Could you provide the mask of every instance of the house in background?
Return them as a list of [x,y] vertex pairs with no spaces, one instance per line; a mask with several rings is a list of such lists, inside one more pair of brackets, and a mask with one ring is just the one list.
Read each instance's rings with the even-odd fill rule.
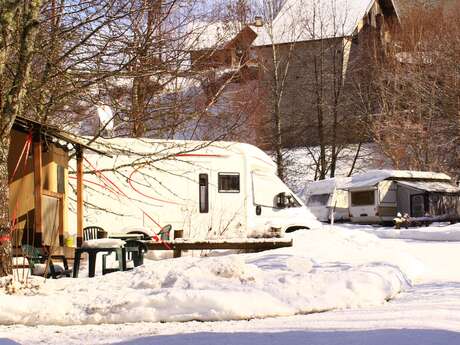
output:
[[[227,24],[209,24],[197,39],[200,43],[191,54],[191,65],[193,69],[206,70],[221,77],[214,78],[217,86],[229,78],[222,78],[225,72],[234,71],[238,68],[251,78],[236,78],[231,81],[244,82],[257,78],[263,92],[258,93],[259,97],[264,97],[266,106],[256,120],[257,136],[255,144],[266,149],[271,149],[273,137],[270,102],[275,102],[272,92],[272,84],[275,71],[285,79],[279,106],[282,119],[283,146],[289,147],[319,144],[318,126],[322,126],[325,138],[332,137],[331,124],[335,124],[334,135],[339,141],[354,142],[362,133],[355,125],[360,115],[349,100],[357,85],[368,83],[373,74],[368,62],[369,54],[381,54],[391,39],[391,28],[399,23],[399,16],[392,0],[341,0],[337,1],[321,0],[286,0],[273,22],[239,26]],[[318,111],[318,89],[322,93]],[[274,50],[277,56],[277,63],[273,60]],[[249,69],[252,73],[245,73]]]
[[[359,99],[357,93],[366,89],[372,79],[373,71],[371,57],[384,55],[386,45],[391,43],[393,26],[399,25],[399,17],[392,0],[341,0],[337,1],[321,0],[287,0],[276,18],[262,29],[253,44],[255,54],[263,67],[264,72],[262,81],[268,90],[272,87],[273,74],[276,68],[273,62],[273,48],[276,47],[279,61],[277,72],[286,75],[283,87],[283,95],[280,100],[280,113],[283,117],[282,126],[283,146],[290,147],[308,146],[322,144],[358,142],[366,139],[360,125],[363,114],[361,107],[357,107],[355,100]],[[267,110],[266,117],[261,119],[259,138],[263,147],[270,148],[273,128],[265,126],[271,114]],[[376,111],[378,105],[371,105],[366,111]]]

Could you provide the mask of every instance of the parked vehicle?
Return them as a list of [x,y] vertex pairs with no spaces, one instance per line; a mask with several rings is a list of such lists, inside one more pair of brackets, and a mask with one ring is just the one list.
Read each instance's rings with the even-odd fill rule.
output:
[[340,189],[350,178],[344,178],[339,177],[311,182],[305,188],[303,195],[303,199],[310,211],[316,216],[318,220],[325,222],[329,222],[333,216],[335,221],[340,221],[349,220],[348,192],[344,190]]
[[442,173],[419,171],[387,170],[373,170],[356,175],[341,188],[349,192],[349,210],[351,222],[360,223],[392,223],[398,212],[415,218],[427,216],[434,217],[442,217],[456,219],[460,213],[460,188],[452,184],[451,179],[448,175]]
[[120,138],[116,139],[101,139],[97,141],[112,157],[86,153],[88,161],[85,168],[85,200],[87,204],[85,218],[86,224],[96,224],[111,232],[126,228],[139,226],[151,228],[158,232],[163,225],[171,224],[174,230],[183,229],[183,237],[192,239],[250,237],[260,237],[277,231],[281,233],[301,228],[312,228],[321,225],[299,198],[277,177],[275,164],[264,152],[252,145],[226,142],[170,141],[164,140]]

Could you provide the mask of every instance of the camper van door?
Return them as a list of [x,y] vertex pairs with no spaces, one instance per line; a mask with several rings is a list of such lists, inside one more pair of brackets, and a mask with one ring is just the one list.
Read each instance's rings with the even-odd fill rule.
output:
[[[285,229],[287,225],[294,221],[293,217],[295,213],[292,211],[299,209],[303,206],[295,197],[289,189],[276,175],[259,171],[252,171],[253,204],[250,213],[252,222],[251,223],[254,228],[257,232],[270,231],[269,227],[281,228]],[[281,206],[277,199],[283,197],[286,206]]]
[[236,164],[231,168],[223,168],[219,171],[213,171],[211,177],[213,181],[211,189],[210,214],[212,225],[212,237],[223,237],[240,238],[246,236],[246,221],[245,223],[246,207],[245,196],[246,194],[244,174],[235,168]]

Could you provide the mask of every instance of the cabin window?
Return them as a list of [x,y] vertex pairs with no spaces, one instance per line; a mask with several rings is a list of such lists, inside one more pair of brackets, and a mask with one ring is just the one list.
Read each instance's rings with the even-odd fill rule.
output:
[[375,203],[375,194],[374,190],[370,190],[372,191],[366,191],[352,192],[351,195],[351,200],[352,206],[357,206],[374,205]]
[[209,191],[208,174],[199,174],[199,209],[200,213],[208,213],[209,211]]
[[218,191],[221,193],[239,193],[240,191],[240,177],[239,173],[219,173],[218,176]]
[[326,206],[330,197],[330,194],[318,194],[316,195],[311,195],[308,200],[308,206]]
[[60,193],[64,194],[65,192],[65,170],[63,166],[59,165],[57,165],[57,192]]

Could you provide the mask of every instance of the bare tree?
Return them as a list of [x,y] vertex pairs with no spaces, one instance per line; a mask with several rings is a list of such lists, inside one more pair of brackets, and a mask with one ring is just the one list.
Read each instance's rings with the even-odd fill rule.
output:
[[[277,172],[280,179],[285,180],[286,176],[285,169],[287,164],[286,159],[287,154],[285,141],[286,131],[285,124],[288,120],[282,106],[285,101],[287,84],[289,74],[291,66],[291,60],[293,56],[299,34],[291,24],[280,26],[276,25],[275,20],[281,8],[281,2],[277,0],[267,0],[262,2],[259,10],[263,15],[264,25],[257,30],[259,36],[257,45],[254,49],[261,67],[263,76],[262,84],[266,91],[263,96],[265,99],[265,109],[267,116],[261,118],[259,122],[259,135],[263,139],[259,139],[261,146],[273,152],[277,166]],[[287,37],[287,44],[280,44],[279,37]]]
[[[1,192],[4,196],[7,192],[7,159],[9,143],[9,135],[16,116],[24,107],[25,93],[29,78],[34,42],[38,29],[38,19],[41,1],[36,0],[28,1],[2,1],[0,7],[0,116],[0,137],[1,141],[0,164]],[[0,277],[11,273],[11,267],[9,258],[11,254],[11,234],[8,222],[7,198],[1,197],[4,202],[1,206],[2,210],[2,227],[0,231]]]
[[402,27],[395,37],[396,44],[389,48],[387,60],[380,61],[378,74],[375,82],[380,110],[371,123],[371,131],[375,140],[397,168],[443,171],[458,177],[460,164],[460,96],[459,89],[460,73],[458,57],[460,56],[459,44],[460,40],[459,29],[460,7],[458,5],[449,11],[444,11],[440,8],[415,8],[409,11]]
[[[182,131],[184,139],[189,133],[192,138],[202,118],[208,116],[222,94],[221,89],[209,96],[210,101],[203,107],[193,102],[201,92],[196,90],[202,75],[190,67],[190,51],[193,44],[193,28],[189,25],[201,15],[197,9],[196,2],[177,0],[128,1],[110,0],[91,0],[83,2],[49,0],[45,1],[24,0],[16,2],[7,0],[1,3],[0,14],[1,33],[0,38],[0,103],[2,150],[1,163],[3,183],[2,188],[2,217],[8,222],[7,189],[7,164],[8,140],[11,127],[17,114],[52,124],[59,124],[61,128],[79,131],[84,117],[94,120],[95,107],[102,104],[111,106],[120,129],[119,135],[175,137]],[[0,233],[3,253],[10,249],[9,231],[6,236]],[[0,260],[0,276],[11,271],[7,266],[8,260],[2,256]],[[224,138],[227,130],[235,129],[231,122],[217,135],[208,138],[212,140]],[[101,128],[93,134],[100,136]]]
[[[256,52],[263,67],[264,83],[267,99],[266,106],[269,116],[264,118],[267,130],[262,134],[262,146],[274,152],[280,176],[286,178],[286,169],[291,170],[290,153],[295,148],[306,147],[307,160],[314,162],[314,179],[322,179],[335,176],[342,151],[347,148],[347,162],[350,155],[349,149],[356,147],[355,157],[359,156],[362,143],[369,139],[368,133],[362,130],[361,114],[368,114],[357,109],[360,102],[358,89],[367,88],[368,80],[372,72],[366,55],[361,53],[367,41],[380,41],[385,33],[382,10],[375,3],[370,10],[363,6],[358,10],[347,3],[333,0],[317,1],[286,1],[278,13],[275,9],[280,2],[268,1],[264,3],[266,25],[263,30],[258,30],[259,37],[256,41]],[[380,50],[379,45],[375,44],[375,49]],[[349,168],[351,174],[355,164]]]

